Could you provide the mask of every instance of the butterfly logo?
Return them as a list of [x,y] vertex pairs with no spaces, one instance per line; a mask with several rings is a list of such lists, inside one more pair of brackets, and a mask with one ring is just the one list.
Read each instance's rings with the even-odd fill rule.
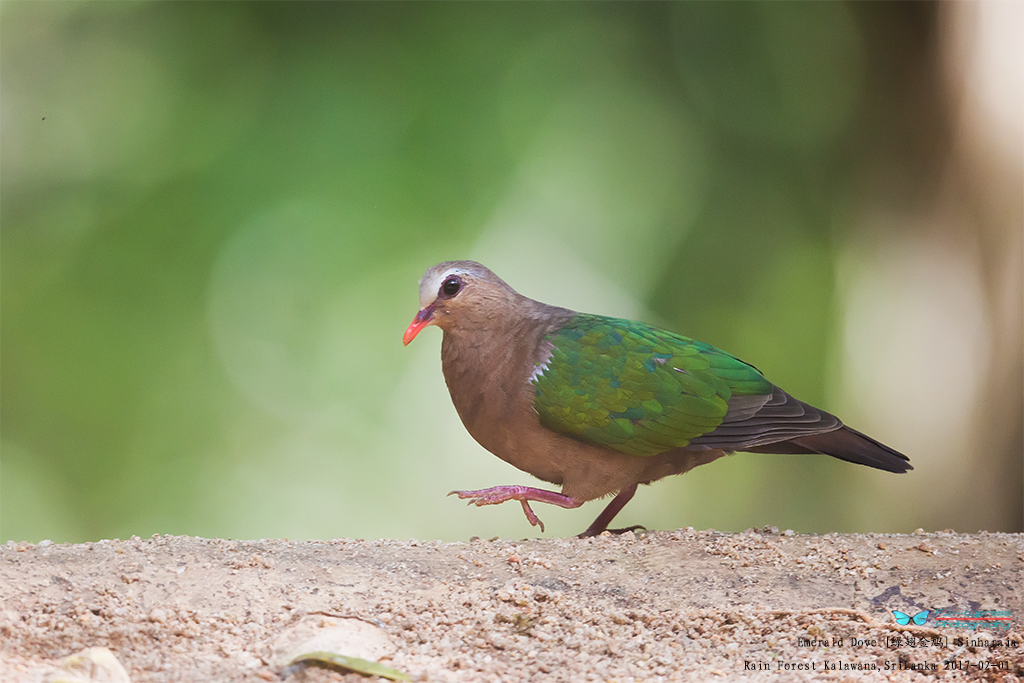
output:
[[907,625],[912,621],[917,625],[924,625],[930,613],[929,609],[922,611],[912,616],[897,610],[893,610],[893,614],[896,620],[899,625]]

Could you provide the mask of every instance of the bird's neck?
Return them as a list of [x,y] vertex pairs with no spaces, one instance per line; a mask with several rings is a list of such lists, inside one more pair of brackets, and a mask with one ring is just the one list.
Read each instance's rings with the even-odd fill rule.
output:
[[511,406],[525,400],[532,404],[532,388],[529,383],[529,377],[540,351],[543,337],[552,331],[558,329],[576,313],[565,309],[551,307],[527,299],[514,318],[508,317],[492,319],[482,324],[445,330],[442,345],[442,369],[454,404],[464,423],[472,433],[476,424],[496,418]]

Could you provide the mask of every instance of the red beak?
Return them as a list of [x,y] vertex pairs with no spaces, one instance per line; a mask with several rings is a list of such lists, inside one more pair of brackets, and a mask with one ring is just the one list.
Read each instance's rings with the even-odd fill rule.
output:
[[403,336],[403,344],[406,346],[411,343],[421,330],[432,323],[433,310],[433,306],[428,306],[418,312],[413,321],[406,330]]

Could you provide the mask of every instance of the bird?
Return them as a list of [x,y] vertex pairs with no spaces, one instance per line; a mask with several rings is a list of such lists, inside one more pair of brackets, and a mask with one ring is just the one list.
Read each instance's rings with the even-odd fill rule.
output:
[[477,507],[518,500],[530,525],[545,529],[530,502],[546,503],[570,509],[596,499],[614,496],[581,537],[640,528],[607,529],[640,485],[682,473],[736,451],[778,454],[821,454],[897,474],[913,469],[907,456],[848,426],[832,414],[798,400],[767,380],[757,368],[711,345],[641,322],[580,312],[539,302],[521,295],[485,266],[473,261],[448,261],[430,267],[419,281],[419,310],[402,337],[407,347],[424,328],[434,325],[442,330],[441,357],[443,374],[454,406],[466,430],[483,447],[512,466],[559,487],[560,491],[515,485],[449,492]]

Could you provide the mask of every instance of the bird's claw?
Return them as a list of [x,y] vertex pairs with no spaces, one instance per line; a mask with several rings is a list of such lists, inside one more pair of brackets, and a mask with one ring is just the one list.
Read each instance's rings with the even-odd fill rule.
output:
[[542,534],[545,530],[544,524],[534,512],[526,499],[520,500],[524,513],[531,525],[540,527]]
[[598,531],[592,531],[589,529],[577,535],[578,538],[586,538],[600,535],[606,531],[613,535],[619,535],[628,532],[639,530],[648,530],[644,526],[639,524],[623,528],[613,529],[605,529]]
[[501,491],[496,491],[493,489],[485,489],[481,490],[454,490],[448,493],[447,496],[456,495],[459,499],[468,500],[468,505],[473,505],[480,506],[498,504],[513,499],[513,496]]

